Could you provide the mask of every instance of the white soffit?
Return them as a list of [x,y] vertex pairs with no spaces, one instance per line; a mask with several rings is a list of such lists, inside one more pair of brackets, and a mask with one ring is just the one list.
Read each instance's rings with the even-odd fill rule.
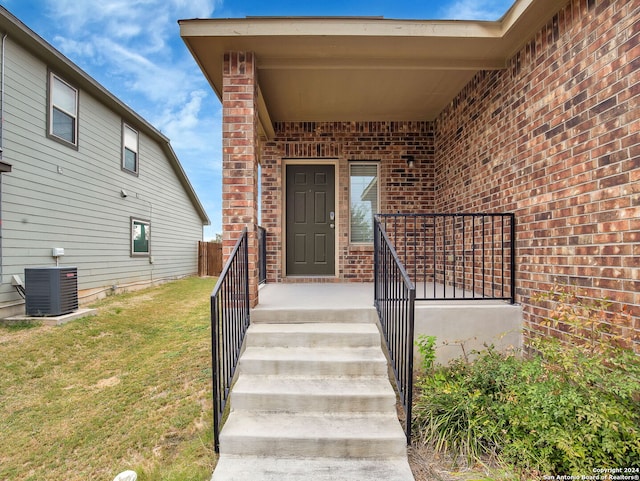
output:
[[479,70],[505,69],[508,59],[546,23],[568,0],[518,0],[502,19],[494,22],[478,21],[443,21],[391,20],[374,17],[254,17],[239,19],[197,19],[180,21],[181,35],[218,97],[222,100],[222,70],[224,53],[228,51],[253,51],[257,59],[258,79],[261,95],[261,122],[267,134],[273,121],[320,121],[433,120]]

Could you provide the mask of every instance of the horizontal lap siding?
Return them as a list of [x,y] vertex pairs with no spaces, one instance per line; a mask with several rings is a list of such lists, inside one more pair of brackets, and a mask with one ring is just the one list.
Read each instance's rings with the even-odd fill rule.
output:
[[[3,271],[0,303],[19,300],[10,284],[13,273],[23,276],[25,266],[56,265],[50,251],[54,246],[66,249],[60,264],[78,266],[79,289],[89,289],[191,275],[197,273],[197,241],[202,239],[202,222],[160,146],[140,131],[139,148],[140,172],[138,178],[121,170],[121,140],[122,118],[84,91],[80,91],[79,126],[79,147],[77,151],[46,138],[47,67],[8,38],[6,48],[5,82],[4,161],[12,165],[12,172],[2,176],[3,245],[2,254]],[[154,264],[150,264],[149,258],[130,258],[130,216],[151,220],[151,247]],[[120,197],[121,188],[129,194],[127,198]]]

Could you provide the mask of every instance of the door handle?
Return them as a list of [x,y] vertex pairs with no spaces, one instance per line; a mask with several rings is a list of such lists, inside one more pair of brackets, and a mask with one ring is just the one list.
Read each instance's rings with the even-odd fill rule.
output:
[[330,226],[331,229],[334,229],[335,228],[335,224],[331,223]]

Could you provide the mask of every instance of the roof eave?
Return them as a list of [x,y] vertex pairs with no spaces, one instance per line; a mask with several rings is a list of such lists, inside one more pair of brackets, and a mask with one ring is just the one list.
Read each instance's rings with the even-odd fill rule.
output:
[[[511,58],[567,0],[517,0],[505,15],[496,21],[393,20],[374,17],[256,17],[236,19],[196,19],[179,21],[181,36],[218,97],[222,101],[223,55],[231,51],[247,51],[256,54],[258,71],[258,85],[263,95],[259,117],[262,130],[268,130],[272,120],[284,121],[399,120],[433,120],[477,71],[505,69]],[[412,97],[404,92],[413,92]]]
[[210,225],[210,220],[170,144],[170,140],[148,122],[100,84],[69,59],[33,31],[5,8],[0,5],[0,30],[10,38],[14,39],[22,46],[73,83],[107,105],[127,122],[133,123],[162,147],[187,194],[197,211],[204,225]]

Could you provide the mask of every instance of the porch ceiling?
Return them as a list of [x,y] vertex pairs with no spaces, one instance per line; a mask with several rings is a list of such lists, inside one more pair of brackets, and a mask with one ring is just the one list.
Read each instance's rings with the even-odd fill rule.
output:
[[226,51],[250,51],[256,54],[260,95],[260,120],[264,132],[268,137],[274,121],[322,121],[433,120],[478,70],[504,69],[507,61],[567,0],[518,0],[499,21],[445,21],[391,20],[374,17],[250,17],[242,19],[196,19],[179,21],[182,37],[217,95],[222,100],[222,78],[223,56]]

